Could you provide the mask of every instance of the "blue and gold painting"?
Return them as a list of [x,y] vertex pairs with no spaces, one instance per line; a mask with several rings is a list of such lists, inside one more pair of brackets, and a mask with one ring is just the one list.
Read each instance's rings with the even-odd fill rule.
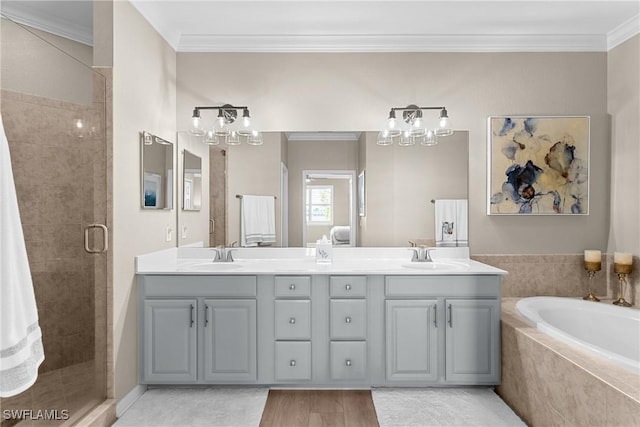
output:
[[503,116],[489,118],[489,184],[488,214],[493,215],[505,214],[510,215],[588,215],[589,165],[589,117],[550,117]]

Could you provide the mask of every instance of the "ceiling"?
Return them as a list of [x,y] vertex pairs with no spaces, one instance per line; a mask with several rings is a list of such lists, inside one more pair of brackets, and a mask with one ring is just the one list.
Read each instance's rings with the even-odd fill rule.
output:
[[[607,51],[640,31],[640,0],[606,1],[557,1],[506,0],[492,1],[376,0],[372,1],[266,0],[130,0],[145,18],[167,41],[175,50],[183,52],[451,52],[492,51]],[[3,13],[34,26],[47,25],[50,32],[57,25],[68,33],[87,33],[79,41],[91,39],[91,1],[18,1],[2,0]]]

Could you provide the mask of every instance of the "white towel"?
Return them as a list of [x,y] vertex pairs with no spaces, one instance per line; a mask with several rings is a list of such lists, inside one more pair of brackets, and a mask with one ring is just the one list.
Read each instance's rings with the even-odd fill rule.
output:
[[38,314],[19,211],[12,170],[8,143],[0,116],[0,397],[10,397],[25,391],[36,381],[39,366],[44,359],[41,330],[38,321]]
[[247,247],[262,245],[269,245],[276,242],[275,221],[275,196],[265,196],[243,195],[241,201],[241,233],[240,246]]
[[467,215],[468,211],[466,199],[437,199],[435,202],[435,234],[436,246],[468,246],[468,224]]

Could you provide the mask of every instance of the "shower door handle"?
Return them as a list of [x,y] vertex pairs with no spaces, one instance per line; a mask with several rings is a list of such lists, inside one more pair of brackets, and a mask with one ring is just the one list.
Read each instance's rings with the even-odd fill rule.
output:
[[214,230],[214,221],[213,219],[209,219],[209,234],[213,234]]
[[[106,226],[102,224],[96,224],[91,224],[86,227],[84,231],[84,248],[87,253],[97,254],[98,253],[105,253],[108,249],[108,230]],[[92,229],[98,229],[102,230],[103,234],[103,247],[100,249],[94,249],[89,247],[89,231]]]

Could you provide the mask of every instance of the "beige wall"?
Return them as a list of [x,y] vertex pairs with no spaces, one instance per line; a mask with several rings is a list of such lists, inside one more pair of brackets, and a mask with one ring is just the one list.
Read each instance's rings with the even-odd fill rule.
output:
[[[203,144],[201,140],[192,136],[186,132],[180,132],[177,137],[178,145],[178,187],[177,189],[178,197],[176,205],[178,221],[176,228],[177,232],[176,236],[179,246],[202,243],[205,246],[209,246],[209,214],[210,204],[209,189],[210,183],[208,178],[210,169],[209,152],[209,145]],[[199,211],[186,211],[182,209],[184,154],[185,149],[192,153],[192,154],[201,158],[202,172],[202,192],[201,207]],[[182,234],[186,231],[186,237]]]
[[350,170],[355,171],[357,166],[357,141],[293,141],[289,140],[288,147],[289,191],[289,246],[298,247],[303,246],[303,216],[302,211],[303,189],[303,170]]
[[631,39],[611,50],[608,55],[607,74],[608,101],[607,108],[612,117],[611,129],[612,135],[612,145],[611,225],[608,252],[616,251],[631,252],[637,256],[640,256],[640,175],[638,171],[640,160],[640,34]]
[[240,200],[235,196],[244,194],[253,195],[273,195],[277,198],[275,204],[276,238],[276,246],[280,246],[281,236],[281,210],[279,201],[281,197],[280,182],[280,164],[282,156],[281,151],[282,144],[280,132],[263,133],[263,145],[253,146],[246,144],[226,147],[227,165],[227,204],[226,208],[227,218],[227,244],[237,241],[240,245]]
[[[93,73],[90,68],[93,62],[93,49],[89,46],[64,38],[28,27],[28,30],[3,18],[0,25],[2,46],[1,83],[3,89],[47,98],[87,105],[93,104]],[[50,45],[56,46],[70,55],[65,55]],[[33,67],[36,62],[46,64],[46,66]],[[81,66],[78,61],[86,65],[86,67]]]
[[[179,129],[187,129],[193,105],[228,102],[248,105],[254,118],[268,131],[329,131],[376,130],[383,126],[391,107],[415,103],[447,106],[454,128],[469,131],[469,181],[470,243],[472,253],[575,253],[587,248],[606,249],[609,228],[610,154],[609,118],[607,114],[607,53],[418,53],[306,54],[178,53],[178,102],[177,117]],[[591,116],[591,174],[590,215],[578,217],[486,216],[486,124],[488,116],[505,114],[586,115]],[[296,176],[290,167],[290,177]]]
[[[113,112],[114,117],[113,146],[113,298],[115,399],[121,399],[138,383],[137,360],[138,351],[137,340],[137,292],[134,265],[134,256],[176,246],[176,210],[142,210],[140,206],[140,150],[138,132],[146,130],[169,141],[175,141],[176,83],[176,54],[170,47],[142,17],[129,2],[114,2],[114,29]],[[173,239],[168,243],[165,239],[165,231],[168,226],[174,228]]]
[[468,183],[468,132],[458,131],[451,136],[440,138],[440,142],[435,146],[425,147],[419,145],[407,147],[377,145],[377,132],[366,132],[366,163],[360,162],[365,170],[365,185],[366,215],[360,219],[361,246],[409,246],[409,240],[424,239],[434,239],[434,205],[430,201],[434,199],[466,199]]

